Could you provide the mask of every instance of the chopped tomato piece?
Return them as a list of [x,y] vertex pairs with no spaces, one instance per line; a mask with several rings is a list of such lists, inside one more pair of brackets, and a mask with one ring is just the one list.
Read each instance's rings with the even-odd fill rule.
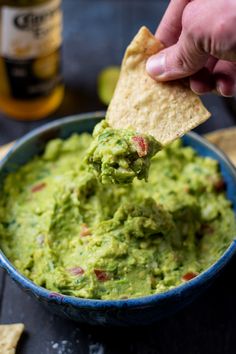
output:
[[32,193],[40,191],[44,188],[46,187],[46,183],[42,182],[43,183],[40,183],[36,185],[33,187],[32,187],[31,191]]
[[211,225],[207,224],[202,224],[200,229],[203,234],[210,234],[214,233],[214,229]]
[[71,275],[79,276],[84,274],[84,269],[82,267],[78,266],[79,267],[74,267],[69,269],[68,271],[69,271]]
[[222,179],[217,179],[219,180],[215,181],[214,186],[215,190],[218,192],[224,191],[226,186],[224,180]]
[[147,155],[148,151],[148,144],[145,138],[141,136],[135,136],[131,138],[134,144],[137,151],[139,157],[143,157]]
[[83,237],[89,236],[91,235],[91,231],[90,230],[86,224],[83,224],[81,228],[80,236]]
[[187,281],[188,281],[196,277],[198,274],[193,272],[189,272],[187,273],[182,276],[182,280]]
[[103,282],[108,281],[110,278],[109,274],[105,271],[97,269],[94,269],[94,272],[96,276],[98,281]]
[[189,193],[190,189],[190,187],[186,185],[185,187],[184,185],[184,192]]

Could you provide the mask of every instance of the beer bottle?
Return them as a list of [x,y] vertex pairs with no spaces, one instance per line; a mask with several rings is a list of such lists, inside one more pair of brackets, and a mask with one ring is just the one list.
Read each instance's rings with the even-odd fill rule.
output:
[[0,0],[0,110],[17,119],[28,120],[40,119],[48,115],[58,107],[63,97],[64,90],[61,75],[61,65],[60,60],[62,15],[60,5],[61,0]]

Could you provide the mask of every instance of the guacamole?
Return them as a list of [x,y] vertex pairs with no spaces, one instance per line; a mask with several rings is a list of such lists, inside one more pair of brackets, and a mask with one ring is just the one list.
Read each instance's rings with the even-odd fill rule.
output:
[[216,160],[198,156],[192,148],[183,146],[180,140],[165,148],[152,158],[148,184],[144,180],[134,179],[133,184],[101,184],[92,167],[83,162],[94,143],[91,135],[85,133],[80,135],[73,135],[65,141],[58,139],[49,142],[43,155],[37,157],[6,178],[1,194],[0,205],[0,246],[19,271],[36,283],[54,292],[86,298],[99,299],[123,299],[143,296],[165,291],[193,278],[212,264],[226,249],[235,235],[236,229],[234,215],[230,202],[226,199],[223,180]]
[[109,126],[106,120],[102,120],[95,128],[93,134],[94,139],[88,152],[85,159],[86,163],[90,164],[97,172],[97,174],[103,184],[110,183],[118,184],[131,183],[136,176],[139,179],[144,179],[147,181],[151,158],[161,149],[161,144],[156,141],[152,136],[141,134],[125,129],[114,129]]

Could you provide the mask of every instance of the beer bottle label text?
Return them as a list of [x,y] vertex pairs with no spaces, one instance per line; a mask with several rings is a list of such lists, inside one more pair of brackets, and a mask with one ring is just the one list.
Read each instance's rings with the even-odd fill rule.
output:
[[0,37],[0,55],[2,59],[11,93],[11,96],[20,99],[25,99],[36,98],[48,95],[59,83],[61,79],[60,70],[60,55],[61,39],[62,17],[60,6],[61,0],[51,0],[42,5],[22,7],[16,7],[4,6],[1,8]]

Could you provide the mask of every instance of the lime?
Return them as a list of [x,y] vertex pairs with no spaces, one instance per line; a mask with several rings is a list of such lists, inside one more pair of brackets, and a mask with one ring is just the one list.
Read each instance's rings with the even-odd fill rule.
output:
[[118,66],[109,66],[102,70],[99,74],[97,83],[98,85],[97,90],[98,88],[98,95],[101,101],[107,106],[110,102],[112,97],[119,77],[120,71],[120,67]]

